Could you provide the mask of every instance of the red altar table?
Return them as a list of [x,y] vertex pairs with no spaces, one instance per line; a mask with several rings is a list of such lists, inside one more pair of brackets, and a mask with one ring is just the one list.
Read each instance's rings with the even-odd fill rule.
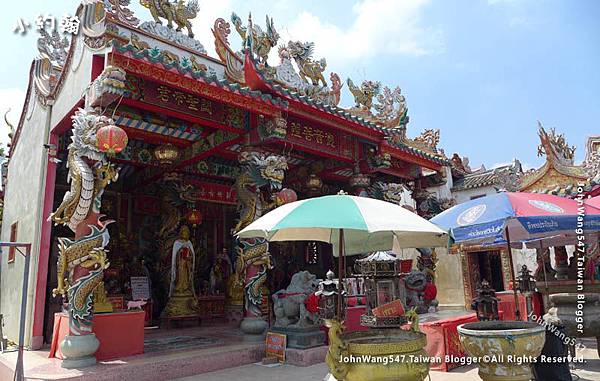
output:
[[441,358],[441,362],[431,363],[431,370],[444,371],[444,372],[462,365],[458,362],[446,362],[446,356],[453,356],[458,359],[467,356],[460,343],[457,330],[457,326],[465,323],[477,321],[476,313],[466,313],[465,315],[421,323],[419,326],[420,330],[427,335],[427,344],[425,349],[429,356]]
[[[127,312],[95,314],[93,317],[93,331],[100,342],[100,345],[95,355],[98,360],[107,360],[125,357],[140,354],[144,352],[144,323],[145,311],[138,311],[136,312]],[[69,321],[67,313],[55,313],[53,334],[49,357],[63,359],[59,344],[69,332]]]
[[[498,309],[504,312],[504,318],[501,320],[516,320],[516,311],[513,292],[511,291],[504,291],[500,292],[496,292],[496,297],[498,300]],[[542,316],[543,312],[541,295],[533,292],[532,297],[533,314],[537,316]],[[522,321],[527,321],[526,311],[526,300],[525,296],[519,293],[518,295],[519,309]]]

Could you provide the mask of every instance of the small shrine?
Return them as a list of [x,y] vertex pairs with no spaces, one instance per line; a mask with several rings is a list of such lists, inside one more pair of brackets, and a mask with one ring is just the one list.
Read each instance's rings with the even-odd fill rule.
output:
[[366,313],[361,316],[361,324],[368,327],[377,328],[393,327],[396,328],[406,322],[404,315],[406,302],[405,287],[403,278],[407,273],[402,273],[401,263],[394,254],[386,252],[374,252],[366,257],[359,259],[355,262],[355,271],[357,276],[364,278],[367,307]]

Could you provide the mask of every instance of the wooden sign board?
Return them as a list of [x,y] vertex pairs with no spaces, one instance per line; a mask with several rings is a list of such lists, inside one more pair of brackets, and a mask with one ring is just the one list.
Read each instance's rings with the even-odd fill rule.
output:
[[271,332],[267,332],[266,339],[266,357],[273,357],[277,358],[279,362],[284,363],[285,361],[285,356],[287,341],[287,336],[283,334],[275,333]]
[[150,300],[150,292],[149,285],[147,277],[131,277],[131,284],[132,300],[136,301],[137,300]]

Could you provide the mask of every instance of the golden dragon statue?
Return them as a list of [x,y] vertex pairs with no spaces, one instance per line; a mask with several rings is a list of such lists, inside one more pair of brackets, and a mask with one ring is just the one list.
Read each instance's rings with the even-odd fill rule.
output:
[[[268,200],[263,194],[263,189],[267,191],[275,191],[281,189],[287,165],[285,158],[281,156],[253,151],[245,151],[240,154],[239,160],[242,165],[243,174],[238,177],[235,186],[238,199],[238,209],[240,213],[240,218],[233,232],[238,232],[268,211],[278,205],[277,201]],[[263,239],[253,239],[251,240],[241,240],[235,265],[235,270],[230,283],[228,292],[229,296],[240,295],[239,288],[244,287],[246,310],[260,317],[263,296],[266,291],[265,286],[267,271],[271,266],[270,259],[267,249],[267,242]],[[259,270],[251,279],[246,279],[247,269],[251,266],[260,266]]]
[[63,237],[59,238],[59,256],[57,268],[57,286],[53,291],[53,295],[68,295],[70,321],[70,331],[72,335],[83,335],[91,333],[92,317],[92,294],[102,281],[103,272],[108,266],[105,249],[110,239],[107,227],[113,220],[101,221],[101,200],[105,187],[118,178],[118,168],[107,161],[104,153],[99,150],[96,135],[100,128],[114,123],[110,118],[100,115],[97,109],[89,107],[84,109],[79,109],[72,118],[73,124],[72,141],[68,148],[67,168],[70,190],[66,192],[60,205],[48,218],[56,223],[68,226],[75,234],[75,238],[71,239]]
[[167,19],[167,27],[172,29],[174,21],[177,26],[176,31],[180,32],[183,28],[187,28],[189,38],[194,37],[190,20],[195,18],[199,10],[199,6],[197,0],[190,0],[186,5],[183,0],[179,0],[174,3],[168,0],[140,0],[140,4],[144,7],[149,9],[152,16],[157,24],[162,24],[161,18]]
[[348,365],[341,360],[342,356],[348,355],[348,351],[347,344],[341,339],[344,332],[344,327],[342,323],[333,319],[325,319],[325,324],[329,329],[328,333],[329,347],[326,357],[326,364],[327,364],[331,374],[338,380],[344,380],[349,370]]
[[264,31],[257,25],[253,25],[250,21],[248,27],[243,27],[241,18],[234,11],[231,16],[231,20],[240,36],[244,42],[247,40],[247,36],[248,28],[250,27],[252,31],[252,53],[260,59],[258,61],[266,65],[269,53],[272,48],[276,46],[280,37],[275,28],[272,17],[270,20],[268,14],[266,17],[266,31]]
[[372,108],[373,102],[374,97],[378,95],[381,87],[381,83],[374,81],[366,80],[361,83],[360,87],[356,86],[349,77],[347,80],[348,87],[354,98],[356,108],[361,108],[368,111]]
[[289,41],[288,44],[287,49],[290,55],[296,62],[300,71],[299,75],[307,83],[309,78],[313,85],[319,85],[321,82],[324,87],[328,86],[323,74],[323,72],[326,68],[327,64],[325,58],[322,58],[318,61],[313,60],[312,57],[314,50],[314,43],[312,42]]

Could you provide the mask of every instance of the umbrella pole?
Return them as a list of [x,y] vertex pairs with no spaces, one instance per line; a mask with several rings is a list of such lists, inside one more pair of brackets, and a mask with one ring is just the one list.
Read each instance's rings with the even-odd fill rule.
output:
[[507,247],[509,260],[510,270],[512,281],[512,286],[515,305],[516,320],[521,320],[518,298],[516,283],[514,268],[512,253],[511,248],[511,244],[508,226],[505,229],[507,241]]
[[343,273],[344,269],[343,265],[344,239],[344,234],[343,229],[340,229],[339,232],[338,258],[338,309],[337,313],[339,321],[342,321],[343,297],[343,288],[342,284],[344,275]]

